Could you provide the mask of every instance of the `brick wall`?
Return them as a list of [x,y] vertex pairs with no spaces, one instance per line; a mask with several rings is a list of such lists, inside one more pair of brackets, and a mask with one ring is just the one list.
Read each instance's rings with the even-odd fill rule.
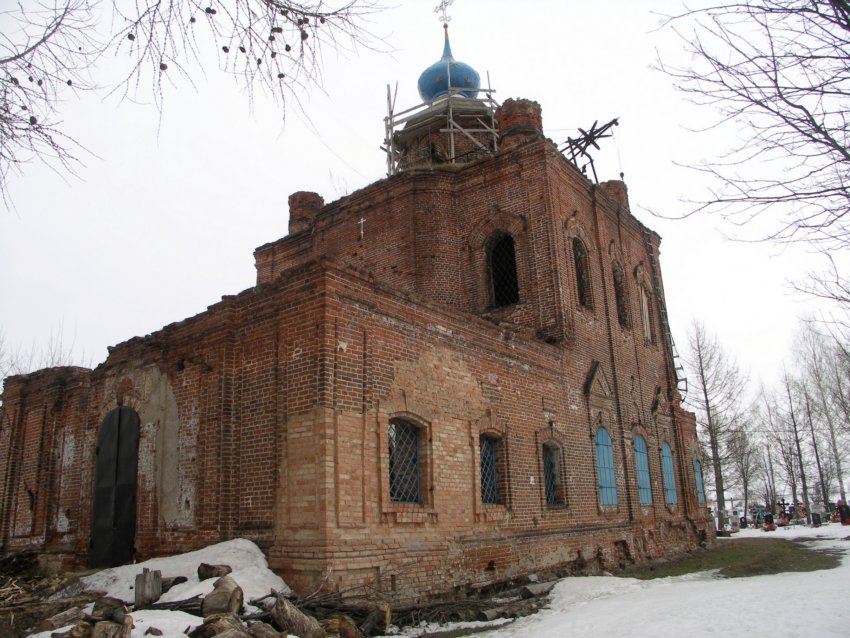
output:
[[[692,460],[698,453],[693,416],[681,410],[662,318],[663,285],[656,271],[660,239],[630,215],[626,187],[619,181],[593,186],[538,133],[539,107],[517,100],[505,121],[514,123],[499,155],[466,165],[405,172],[326,205],[317,194],[295,193],[290,236],[256,249],[257,286],[212,306],[204,313],[111,348],[109,358],[94,370],[52,369],[7,380],[0,419],[0,533],[5,551],[33,546],[83,564],[88,556],[97,431],[105,416],[118,405],[131,406],[141,417],[135,543],[138,558],[183,550],[242,535],[257,542],[293,587],[311,590],[331,571],[325,587],[343,589],[367,583],[399,599],[410,600],[530,573],[591,573],[713,541],[710,520],[696,502]],[[394,503],[390,486],[389,424],[399,419],[414,428],[420,442],[421,503]],[[519,302],[494,308],[487,257],[493,238],[507,234],[514,239]],[[599,503],[594,435],[603,426],[611,435],[617,503]],[[498,504],[481,503],[480,435],[497,439]],[[647,441],[653,504],[640,504],[632,444],[638,434]],[[665,441],[673,450],[678,503],[664,504],[660,449]],[[543,445],[558,449],[556,503],[547,503]],[[574,238],[586,247],[585,305],[579,303]],[[650,339],[645,338],[640,288],[649,291]],[[613,285],[615,267],[624,273],[619,290]]]

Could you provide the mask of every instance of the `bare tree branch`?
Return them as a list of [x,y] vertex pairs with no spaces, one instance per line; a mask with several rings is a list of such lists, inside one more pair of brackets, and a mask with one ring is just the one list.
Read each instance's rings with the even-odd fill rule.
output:
[[[193,76],[214,67],[235,77],[252,105],[257,91],[277,101],[283,118],[289,100],[296,100],[308,87],[321,85],[324,52],[330,50],[341,56],[379,41],[366,27],[369,16],[379,10],[378,0],[355,0],[296,2],[277,0],[36,0],[27,0],[0,12],[0,196],[6,201],[8,175],[30,161],[39,160],[73,173],[85,148],[63,133],[58,114],[62,101],[80,91],[96,89],[115,92],[130,99],[152,94],[158,107],[162,108],[166,83],[193,82]],[[89,74],[108,53],[115,57],[126,69],[117,84],[96,88]],[[102,41],[92,34],[102,34]]]
[[847,113],[850,108],[850,33],[847,18],[847,4],[838,0],[755,0],[717,5],[667,19],[666,25],[680,36],[692,61],[687,67],[659,63],[691,101],[716,109],[720,118],[706,131],[729,130],[739,142],[724,156],[696,167],[711,177],[716,187],[709,197],[696,203],[691,213],[715,213],[744,231],[756,218],[770,218],[770,230],[756,234],[759,239],[783,243],[804,241],[825,250],[843,249],[850,245],[850,151]]

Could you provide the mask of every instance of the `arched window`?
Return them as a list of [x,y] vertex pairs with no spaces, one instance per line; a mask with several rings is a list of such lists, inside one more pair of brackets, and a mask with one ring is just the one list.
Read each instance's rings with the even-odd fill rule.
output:
[[587,249],[580,238],[574,237],[572,240],[572,248],[578,295],[578,301],[579,305],[590,310],[593,310],[593,304],[590,273]]
[[614,466],[612,441],[608,432],[605,428],[600,427],[596,432],[595,439],[595,445],[597,468],[597,474],[600,504],[604,506],[617,505],[617,497],[616,478]]
[[543,466],[544,482],[546,501],[547,506],[552,507],[566,504],[565,491],[562,483],[561,468],[561,449],[554,443],[548,442],[543,444],[542,452],[543,456]]
[[479,437],[480,451],[480,469],[481,491],[481,500],[483,504],[500,504],[499,483],[500,478],[499,473],[500,439],[489,435],[483,434]]
[[514,241],[509,234],[499,232],[492,237],[489,243],[487,253],[488,267],[490,282],[492,307],[500,307],[514,304],[519,301],[518,288],[518,282]]
[[665,502],[669,505],[675,505],[677,502],[677,492],[675,484],[675,478],[672,451],[670,446],[667,442],[663,442],[661,450],[663,485],[664,483]]
[[649,466],[647,445],[646,440],[638,434],[633,441],[635,459],[636,477],[639,495],[639,500],[641,505],[648,505],[652,504],[652,497]]
[[405,420],[392,420],[388,428],[389,478],[391,501],[395,503],[410,503],[417,504],[422,503],[421,484],[421,429]]
[[705,496],[703,482],[703,478],[701,462],[694,458],[694,469],[696,486],[697,498],[699,505],[705,505]]
[[655,343],[655,334],[653,322],[653,316],[651,298],[651,294],[645,285],[639,286],[641,314],[644,339],[646,343],[651,344]]
[[625,276],[621,266],[615,261],[612,266],[612,275],[614,288],[615,300],[618,322],[624,329],[628,329],[630,325],[628,306],[627,284]]

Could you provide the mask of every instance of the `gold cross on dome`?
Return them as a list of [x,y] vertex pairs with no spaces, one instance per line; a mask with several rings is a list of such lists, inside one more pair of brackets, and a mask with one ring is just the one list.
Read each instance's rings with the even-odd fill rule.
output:
[[446,27],[451,19],[447,14],[447,10],[450,5],[453,4],[454,0],[441,0],[440,4],[434,9],[434,13],[441,13],[440,19]]

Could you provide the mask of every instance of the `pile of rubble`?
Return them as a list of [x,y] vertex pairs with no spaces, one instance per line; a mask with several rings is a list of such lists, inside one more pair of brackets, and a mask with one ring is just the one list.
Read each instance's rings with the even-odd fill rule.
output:
[[[174,586],[187,581],[185,576],[163,577],[159,570],[145,570],[135,578],[135,599],[133,603],[106,596],[98,597],[90,613],[85,613],[83,606],[75,605],[40,622],[37,631],[52,631],[51,638],[130,638],[134,626],[132,613],[138,610],[159,610],[180,611],[199,616],[204,622],[185,632],[190,638],[210,638],[215,635],[230,638],[278,638],[292,634],[304,638],[357,638],[366,635],[385,632],[389,621],[388,609],[382,614],[385,620],[384,624],[372,622],[368,627],[359,627],[343,613],[320,621],[302,612],[282,594],[273,591],[266,597],[248,602],[258,611],[246,613],[243,590],[231,575],[231,566],[202,564],[197,569],[199,581],[216,578],[212,593],[179,601],[159,602],[160,596]],[[164,631],[152,626],[146,630],[145,635],[162,636]],[[55,631],[71,625],[70,629]]]
[[426,606],[393,607],[380,600],[356,605],[343,603],[339,593],[317,593],[304,599],[296,599],[292,593],[272,591],[264,597],[247,601],[230,565],[201,564],[196,568],[199,581],[215,579],[211,593],[180,600],[162,601],[161,596],[172,588],[189,580],[186,576],[163,576],[160,570],[145,568],[134,576],[133,602],[95,592],[83,591],[82,583],[69,587],[77,579],[61,575],[44,576],[39,573],[36,556],[18,556],[14,565],[0,565],[0,596],[0,638],[27,635],[34,632],[50,632],[51,638],[130,638],[136,613],[137,637],[144,627],[144,635],[160,636],[175,633],[174,621],[152,620],[147,610],[178,611],[198,618],[177,630],[193,638],[284,638],[292,634],[303,638],[362,638],[390,633],[398,626],[477,620],[482,621],[509,620],[533,613],[545,603],[554,582],[516,584],[513,589],[468,592],[467,596]]

